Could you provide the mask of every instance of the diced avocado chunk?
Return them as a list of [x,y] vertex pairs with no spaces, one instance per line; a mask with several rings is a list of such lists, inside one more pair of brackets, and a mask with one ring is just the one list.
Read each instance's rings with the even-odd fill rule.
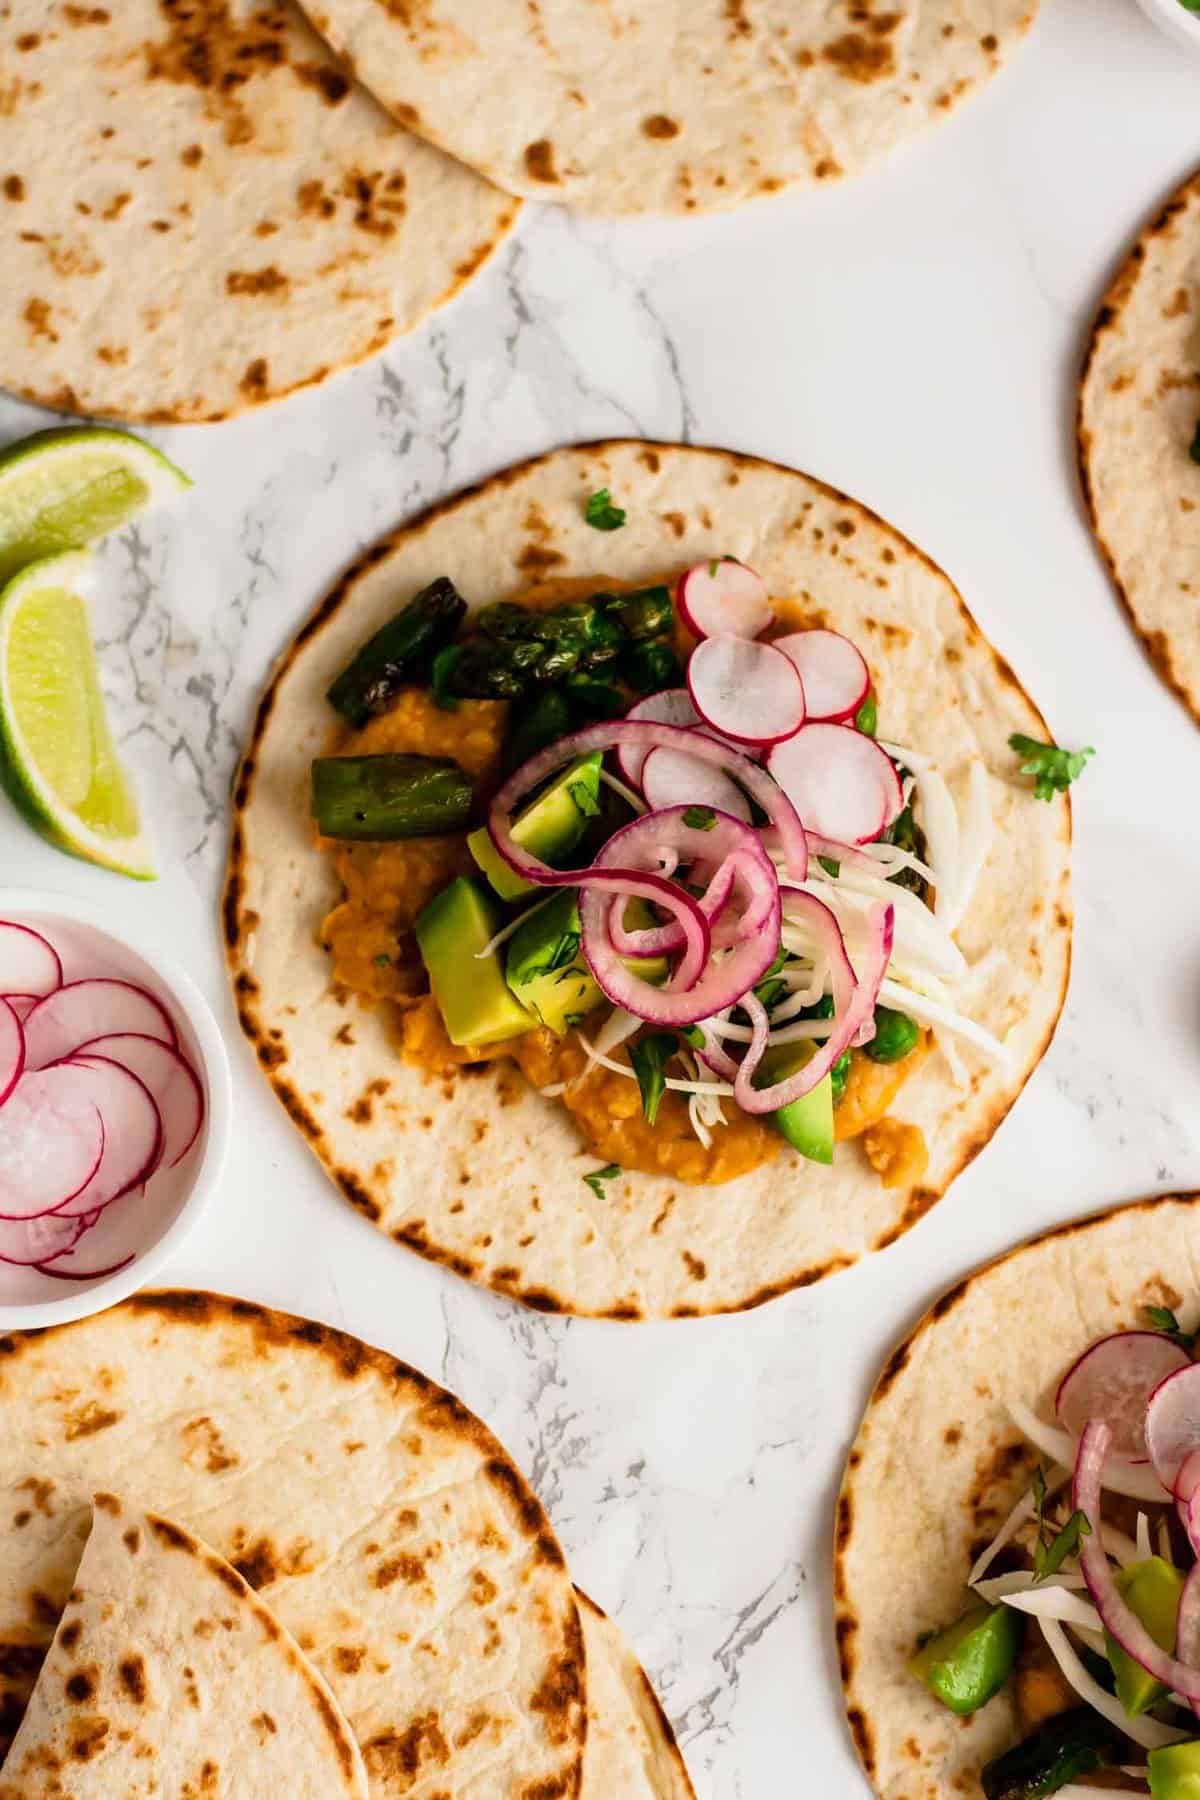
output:
[[936,1635],[911,1658],[908,1667],[952,1711],[963,1716],[979,1709],[1000,1689],[1009,1676],[1022,1642],[1022,1621],[1016,1610],[1002,1605],[992,1606],[974,1606],[952,1625]]
[[[516,843],[553,867],[562,867],[583,834],[589,819],[598,813],[602,753],[596,751],[568,766],[536,799],[516,815],[511,832]],[[509,902],[533,891],[535,886],[517,875],[497,852],[485,827],[481,827],[468,837],[468,846],[476,862],[496,893]]]
[[1147,1757],[1150,1792],[1153,1800],[1200,1800],[1200,1741],[1193,1740],[1150,1750]]
[[[1145,1561],[1130,1565],[1117,1576],[1117,1585],[1123,1597],[1160,1648],[1172,1655],[1175,1649],[1177,1616],[1184,1578],[1173,1566],[1156,1555]],[[1115,1679],[1116,1693],[1127,1714],[1135,1717],[1145,1712],[1162,1698],[1167,1690],[1135,1661],[1106,1633],[1106,1651]]]
[[[516,997],[542,1023],[561,1037],[605,999],[582,954],[577,889],[564,889],[546,904],[535,910],[509,941],[505,978]],[[647,981],[660,982],[667,977],[666,958],[624,959]],[[635,899],[627,907],[625,921],[630,929],[646,928],[655,923],[648,905]]]
[[500,927],[499,911],[480,881],[461,876],[429,903],[417,919],[415,933],[433,993],[452,1043],[459,1046],[487,1046],[521,1035],[534,1027],[535,1020],[518,1002],[505,981],[500,951],[478,956]]
[[[828,1074],[804,1096],[769,1115],[772,1123],[790,1144],[806,1158],[828,1165],[832,1164],[834,1146],[833,1089],[832,1078]],[[805,1065],[817,1051],[813,1042],[802,1041],[792,1045],[783,1045],[764,1053],[756,1085],[767,1086],[788,1078]]]

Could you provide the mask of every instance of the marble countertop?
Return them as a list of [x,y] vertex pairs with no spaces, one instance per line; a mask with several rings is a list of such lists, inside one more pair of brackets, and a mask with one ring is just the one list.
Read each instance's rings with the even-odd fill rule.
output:
[[[142,772],[167,875],[143,891],[61,858],[0,811],[2,880],[104,898],[172,943],[211,997],[233,1046],[240,1122],[226,1188],[168,1273],[318,1316],[386,1346],[450,1384],[494,1427],[534,1478],[582,1583],[626,1627],[676,1722],[702,1800],[865,1793],[843,1729],[829,1622],[829,1519],[841,1461],[874,1372],[891,1343],[944,1284],[1026,1233],[1107,1203],[1200,1180],[1200,939],[1195,926],[1200,857],[1181,832],[1200,782],[1200,737],[1143,663],[1083,527],[1073,478],[1072,391],[1081,335],[1114,259],[1138,221],[1194,161],[1200,72],[1125,0],[1050,0],[1014,68],[949,124],[852,186],[769,202],[727,219],[609,225],[531,209],[488,272],[432,325],[360,370],[242,422],[153,434],[197,481],[191,495],[106,544],[95,610],[107,690],[128,758]],[[927,1220],[883,1258],[745,1317],[638,1329],[545,1319],[505,1304],[387,1246],[328,1188],[242,1048],[225,990],[213,920],[231,772],[264,671],[335,574],[382,530],[465,483],[550,446],[616,433],[731,445],[811,470],[873,505],[943,563],[1065,740],[1099,748],[1076,794],[1076,971],[1058,1039],[998,1137]],[[45,422],[34,410],[0,400],[0,442]]]

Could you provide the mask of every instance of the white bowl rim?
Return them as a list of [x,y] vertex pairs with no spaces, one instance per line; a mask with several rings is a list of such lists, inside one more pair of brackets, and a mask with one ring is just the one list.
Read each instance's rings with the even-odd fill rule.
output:
[[1181,4],[1181,0],[1136,0],[1139,7],[1150,20],[1179,44],[1195,53],[1200,54],[1200,13],[1193,12]]
[[120,945],[147,964],[184,1014],[199,1046],[207,1090],[207,1140],[178,1215],[159,1239],[127,1267],[59,1300],[0,1305],[0,1331],[37,1329],[77,1321],[108,1309],[147,1286],[189,1235],[222,1176],[232,1133],[232,1078],[228,1053],[211,1006],[194,980],[159,943],[152,926],[146,929],[145,941],[135,941],[120,929],[114,929],[98,904],[65,893],[0,886],[0,916],[43,915],[84,925]]

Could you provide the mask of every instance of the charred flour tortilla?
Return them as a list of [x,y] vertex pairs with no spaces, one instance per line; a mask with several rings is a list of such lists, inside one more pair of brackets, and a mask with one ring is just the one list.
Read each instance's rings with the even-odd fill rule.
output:
[[[389,1236],[471,1278],[539,1308],[630,1319],[738,1310],[818,1279],[891,1242],[920,1218],[991,1135],[1046,1047],[1061,1006],[1070,954],[1069,806],[1036,801],[1006,741],[1014,730],[1046,736],[1041,716],[970,618],[950,581],[912,545],[864,508],[800,473],[725,452],[621,442],[555,452],[445,503],[374,548],[325,601],[282,660],[264,696],[236,791],[224,927],[241,1021],[282,1104],[348,1199]],[[796,598],[863,647],[878,686],[880,736],[934,752],[954,790],[970,757],[984,759],[995,828],[991,850],[958,940],[970,962],[991,953],[971,991],[972,1018],[1011,1044],[1011,1072],[976,1072],[960,1091],[940,1054],[929,1056],[906,1081],[898,1112],[925,1132],[931,1163],[919,1185],[886,1190],[853,1149],[827,1170],[788,1157],[721,1186],[705,1187],[640,1173],[612,1178],[602,1200],[582,1180],[597,1164],[563,1106],[531,1089],[511,1067],[491,1065],[447,1082],[401,1063],[381,1012],[369,1012],[334,987],[318,931],[341,894],[333,868],[312,837],[309,770],[331,727],[325,691],[356,648],[424,584],[445,573],[474,605],[514,596],[545,575],[637,583],[726,551],[760,570],[772,593]],[[606,486],[629,515],[623,528],[602,534],[584,522],[586,496]]]
[[403,131],[340,69],[290,0],[131,0],[99,8],[51,0],[13,0],[0,11],[0,241],[6,273],[0,298],[0,385],[46,406],[137,421],[214,420],[271,400],[365,358],[420,321],[476,271],[513,221],[514,204],[465,169]]
[[1042,1410],[1072,1359],[1103,1334],[1143,1323],[1146,1303],[1176,1307],[1200,1288],[1200,1209],[1195,1195],[1151,1200],[1066,1226],[1021,1247],[969,1277],[942,1297],[885,1365],[848,1462],[837,1513],[835,1581],[836,1625],[849,1726],[865,1770],[882,1800],[941,1800],[950,1793],[980,1800],[979,1770],[1020,1735],[1009,1688],[968,1720],[954,1716],[904,1667],[922,1630],[941,1627],[963,1609],[966,1572],[1026,1486],[1038,1455],[1007,1418],[1003,1403],[1011,1397]]
[[373,1800],[438,1793],[573,1794],[579,1790],[586,1726],[585,1660],[578,1611],[559,1547],[533,1494],[497,1442],[456,1399],[388,1355],[322,1325],[209,1294],[145,1294],[82,1324],[4,1338],[0,1358],[0,1511],[7,1522],[0,1564],[0,1731],[14,1733],[75,1580],[95,1491],[136,1490],[139,1503],[197,1534],[249,1582],[332,1690],[360,1745]]
[[135,1510],[110,1493],[99,1493],[73,1589],[19,1732],[0,1773],[0,1800],[115,1800],[163,1795],[288,1796],[290,1800],[367,1800],[368,1786],[359,1748],[330,1691],[277,1620],[230,1565],[173,1521]]
[[1105,297],[1090,342],[1083,376],[1078,423],[1080,469],[1094,530],[1121,597],[1158,672],[1200,723],[1200,466],[1188,453],[1200,427],[1200,177],[1198,173],[1163,207],[1139,239]]
[[853,173],[946,112],[998,69],[1031,23],[1037,0],[938,0],[872,5],[853,0],[658,0],[650,7],[620,0],[497,0],[482,9],[471,0],[305,0],[310,16],[348,64],[398,119],[512,192],[603,213],[682,212],[727,208],[790,183],[820,183]]
[[587,1596],[576,1590],[587,1658],[588,1731],[582,1800],[695,1800],[694,1791],[671,1727],[645,1673],[616,1626]]

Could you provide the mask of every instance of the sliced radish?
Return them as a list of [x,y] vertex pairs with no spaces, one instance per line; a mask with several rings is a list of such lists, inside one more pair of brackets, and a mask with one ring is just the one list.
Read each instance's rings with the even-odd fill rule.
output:
[[685,626],[700,639],[726,634],[745,639],[754,639],[773,622],[774,614],[765,582],[756,572],[735,559],[726,557],[697,564],[687,571],[678,583],[677,602]]
[[1152,1391],[1146,1408],[1145,1429],[1146,1448],[1159,1480],[1170,1493],[1174,1491],[1184,1464],[1193,1452],[1200,1449],[1200,1365],[1186,1360],[1186,1365],[1166,1375]]
[[856,845],[875,840],[903,808],[901,784],[893,764],[873,740],[851,727],[816,722],[773,749],[767,761],[768,770],[798,811],[806,827],[821,835]]
[[1109,1335],[1090,1346],[1062,1377],[1054,1404],[1061,1423],[1075,1436],[1080,1436],[1090,1418],[1104,1419],[1112,1432],[1111,1453],[1137,1463],[1148,1461],[1145,1430],[1148,1399],[1160,1382],[1173,1373],[1190,1365],[1188,1354],[1164,1334],[1150,1331],[1127,1331]]
[[656,748],[646,757],[642,771],[642,790],[650,807],[654,810],[682,805],[706,806],[728,814],[746,823],[750,823],[751,813],[748,800],[734,782],[717,767],[673,749]]
[[[686,728],[698,725],[700,720],[686,688],[663,689],[636,703],[625,716],[628,721],[662,723]],[[646,749],[623,744],[617,747],[617,761],[624,778],[636,787],[640,787],[642,769],[648,753]]]
[[83,1218],[102,1209],[150,1177],[161,1159],[164,1135],[158,1109],[148,1088],[135,1074],[115,1062],[89,1053],[80,1055],[59,1066],[76,1069],[91,1081],[93,1102],[105,1125],[105,1150],[99,1166],[85,1186],[65,1204],[55,1209],[57,1216]]
[[59,956],[50,943],[41,933],[28,926],[0,919],[0,993],[25,993],[43,996],[61,986],[63,979],[62,965]]
[[19,993],[0,994],[0,998],[8,1004],[22,1023],[43,996]]
[[870,691],[870,673],[866,662],[855,645],[840,633],[824,629],[812,629],[772,639],[773,646],[791,659],[800,672],[804,688],[807,719],[813,722],[841,722],[853,719]]
[[1182,1463],[1175,1481],[1173,1490],[1176,1501],[1185,1507],[1200,1488],[1200,1449],[1190,1451]]
[[177,1035],[163,1006],[147,990],[123,980],[100,978],[71,982],[39,1002],[24,1022],[27,1068],[38,1069],[59,1062],[98,1037],[121,1033],[138,1033],[154,1037],[174,1047]]
[[25,1064],[25,1039],[20,1019],[12,1006],[0,997],[0,1107],[6,1102],[20,1080]]
[[63,1254],[73,1248],[87,1229],[84,1221],[75,1218],[64,1219],[55,1214],[23,1220],[0,1219],[0,1262],[27,1267],[36,1267],[48,1259]]
[[25,1071],[0,1113],[0,1218],[25,1220],[57,1211],[68,1204],[89,1183],[101,1165],[106,1141],[106,1128],[94,1100],[94,1081],[84,1072],[63,1066],[34,1072]]
[[106,1208],[79,1238],[74,1247],[68,1246],[56,1256],[42,1259],[37,1266],[43,1274],[67,1281],[85,1281],[99,1279],[129,1265],[161,1233],[162,1225],[161,1214],[143,1186],[131,1191]]
[[728,635],[705,638],[691,655],[687,669],[688,689],[693,704],[703,720],[723,736],[741,744],[773,745],[795,734],[805,722],[804,691],[798,669],[785,655],[764,643]]
[[200,1082],[182,1053],[153,1038],[131,1032],[97,1038],[88,1044],[86,1054],[110,1059],[135,1075],[149,1091],[159,1111],[163,1133],[161,1167],[173,1167],[181,1161],[197,1138],[204,1118],[204,1097]]

